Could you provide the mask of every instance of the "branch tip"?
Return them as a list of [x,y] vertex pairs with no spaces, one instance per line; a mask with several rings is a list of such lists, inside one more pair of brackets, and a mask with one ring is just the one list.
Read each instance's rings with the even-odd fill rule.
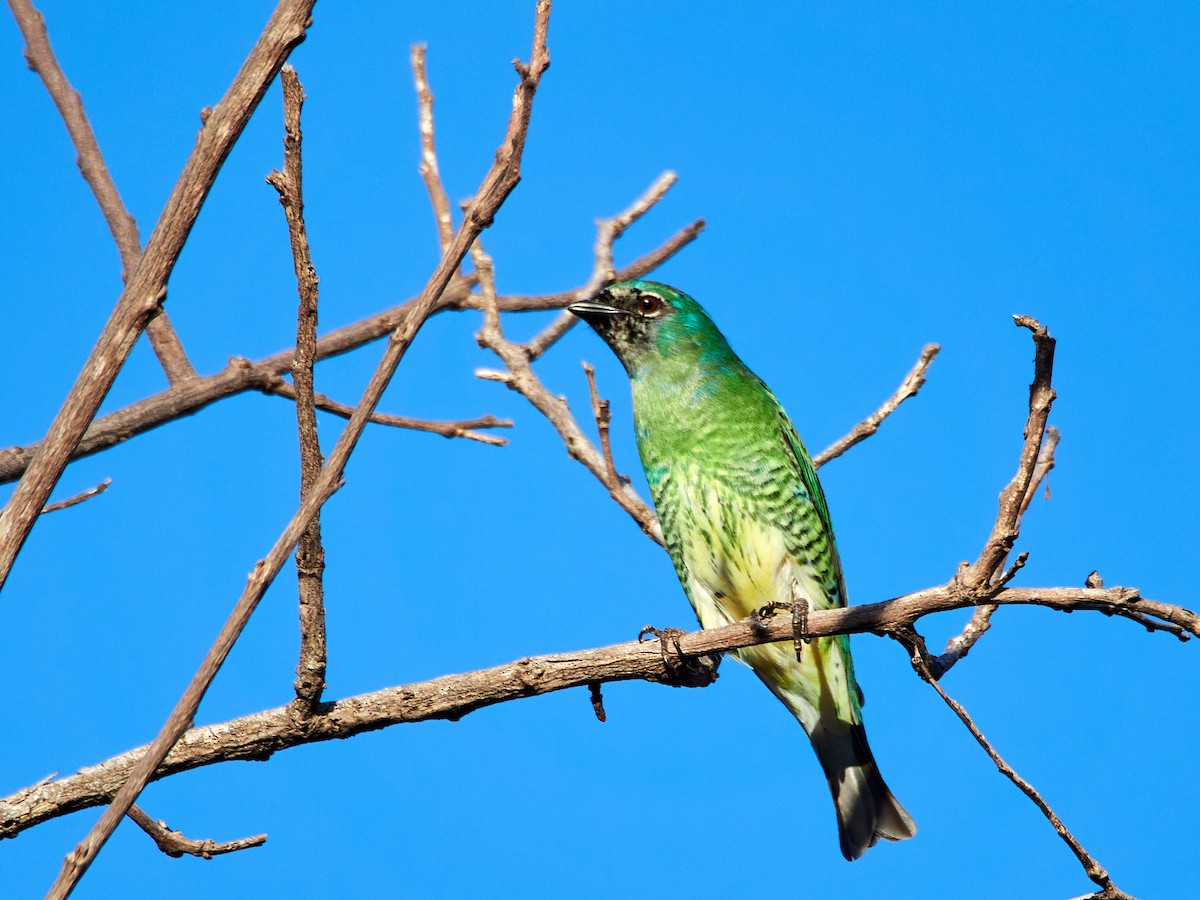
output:
[[230,841],[218,842],[208,839],[199,840],[187,838],[179,832],[170,829],[165,821],[152,819],[138,805],[132,805],[127,814],[146,834],[152,838],[159,849],[168,856],[178,858],[186,854],[205,859],[263,845],[267,839],[266,833]]
[[895,391],[875,412],[859,423],[846,435],[813,457],[813,466],[818,468],[843,454],[852,447],[876,433],[885,419],[897,410],[904,401],[916,395],[925,382],[925,374],[940,350],[939,344],[929,343],[923,347],[916,362]]

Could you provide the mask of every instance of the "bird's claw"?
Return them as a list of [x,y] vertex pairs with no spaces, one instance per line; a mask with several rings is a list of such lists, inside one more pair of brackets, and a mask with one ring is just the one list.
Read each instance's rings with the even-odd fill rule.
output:
[[771,618],[776,612],[791,608],[791,604],[785,603],[778,601],[772,601],[756,610],[755,615],[761,619]]
[[647,625],[642,628],[637,637],[639,643],[644,642],[648,635],[652,635],[657,637],[661,637],[662,631],[654,626],[650,625]]
[[673,669],[677,666],[671,659],[671,653],[668,647],[668,640],[673,646],[673,654],[681,659],[684,655],[678,639],[685,633],[682,629],[676,628],[659,629],[648,624],[639,632],[638,641],[643,643],[648,636],[653,636],[659,639],[663,663],[668,670]]
[[808,623],[809,603],[806,598],[800,597],[792,604],[792,616],[793,638],[797,662],[801,662],[802,654],[802,646],[811,643],[812,638],[808,633]]
[[803,646],[812,642],[812,638],[807,629],[810,605],[807,599],[798,593],[797,589],[793,586],[793,601],[789,603],[778,601],[773,601],[756,610],[756,616],[761,619],[769,618],[779,611],[790,610],[792,614],[792,628],[795,651],[797,662],[801,661]]
[[638,641],[643,643],[649,636],[658,637],[663,665],[671,684],[678,686],[699,687],[706,686],[716,680],[721,654],[711,654],[689,655],[683,652],[679,639],[687,632],[678,628],[659,629],[648,624],[639,632]]

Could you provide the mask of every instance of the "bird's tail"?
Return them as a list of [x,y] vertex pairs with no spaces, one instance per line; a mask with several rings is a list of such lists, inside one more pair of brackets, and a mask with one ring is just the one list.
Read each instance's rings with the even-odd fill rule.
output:
[[859,858],[881,838],[894,841],[910,838],[916,834],[916,824],[891,792],[880,775],[861,724],[849,725],[839,721],[832,729],[819,722],[809,735],[828,781],[835,805],[842,853],[848,861]]

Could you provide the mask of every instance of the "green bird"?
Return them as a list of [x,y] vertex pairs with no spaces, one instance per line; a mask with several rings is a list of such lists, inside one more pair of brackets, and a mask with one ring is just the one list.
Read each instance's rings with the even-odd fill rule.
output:
[[[807,602],[813,610],[845,607],[848,598],[826,501],[811,460],[797,432],[774,394],[739,358],[702,307],[687,294],[658,282],[638,280],[613,284],[592,301],[571,304],[570,310],[591,325],[624,365],[631,381],[636,436],[642,462],[675,570],[702,627],[713,628],[740,620],[769,604]],[[791,643],[772,643],[735,651],[797,719],[807,733],[825,773],[835,804],[842,854],[849,860],[857,859],[880,838],[896,841],[914,836],[916,825],[882,780],[868,744],[862,719],[862,695],[856,681],[847,636],[816,639],[802,650],[800,662]]]

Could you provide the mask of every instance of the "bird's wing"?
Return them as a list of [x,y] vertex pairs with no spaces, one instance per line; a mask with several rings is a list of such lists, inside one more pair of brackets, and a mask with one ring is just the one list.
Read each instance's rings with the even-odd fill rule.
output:
[[[826,595],[833,606],[845,607],[848,601],[843,572],[825,497],[810,457],[789,417],[772,394],[778,413],[779,424],[783,443],[788,455],[795,466],[796,474],[805,487],[829,543],[837,596]],[[836,646],[848,675],[847,682],[854,687],[854,712],[846,718],[851,721],[861,722],[859,710],[865,702],[865,697],[853,674],[853,665],[850,657],[848,636],[842,635],[830,640],[829,646]]]
[[836,597],[830,597],[833,606],[842,607],[847,606],[847,595],[840,558],[837,552],[835,538],[825,497],[810,457],[793,424],[776,398],[772,394],[777,412],[782,441],[788,457],[794,466],[796,475],[805,488],[818,518],[820,527],[828,540],[836,584]]

